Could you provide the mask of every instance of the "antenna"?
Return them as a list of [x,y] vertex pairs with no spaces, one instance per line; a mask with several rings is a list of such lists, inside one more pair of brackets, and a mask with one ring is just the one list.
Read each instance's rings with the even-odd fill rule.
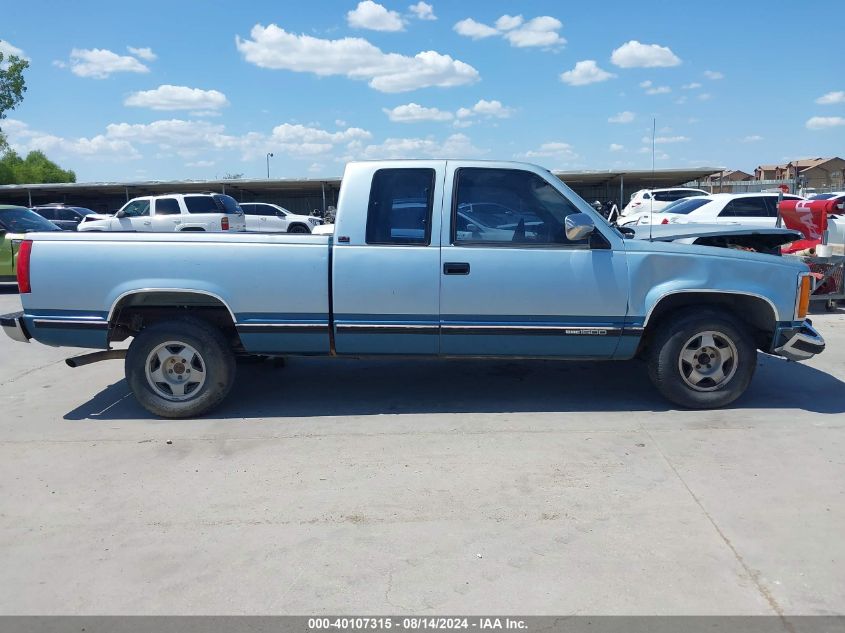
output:
[[652,192],[650,198],[649,221],[649,241],[653,242],[653,212],[654,192],[653,192],[655,181],[655,147],[656,125],[656,116],[653,120],[652,141]]

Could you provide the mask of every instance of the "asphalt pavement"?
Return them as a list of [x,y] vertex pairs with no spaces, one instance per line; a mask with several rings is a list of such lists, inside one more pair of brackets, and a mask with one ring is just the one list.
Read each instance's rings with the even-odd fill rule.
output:
[[[242,364],[231,396],[222,407],[203,419],[176,421],[155,419],[134,401],[122,376],[122,361],[108,361],[70,370],[62,360],[78,351],[0,341],[0,614],[310,614],[314,613],[613,614],[842,614],[845,602],[845,311],[812,317],[829,344],[826,353],[799,365],[761,354],[752,388],[733,407],[714,411],[676,411],[652,389],[641,363],[291,359],[283,369],[268,363]],[[0,290],[0,313],[21,309],[15,289]]]

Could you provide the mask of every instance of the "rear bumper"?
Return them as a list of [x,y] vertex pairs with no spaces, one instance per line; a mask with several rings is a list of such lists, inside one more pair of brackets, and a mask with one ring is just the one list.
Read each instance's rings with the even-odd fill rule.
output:
[[772,353],[794,361],[806,360],[825,350],[825,342],[823,338],[812,326],[811,321],[805,320],[800,326],[781,329],[776,332],[775,345]]
[[23,318],[23,312],[18,312],[0,315],[0,325],[7,336],[16,341],[27,343],[31,337],[26,328]]

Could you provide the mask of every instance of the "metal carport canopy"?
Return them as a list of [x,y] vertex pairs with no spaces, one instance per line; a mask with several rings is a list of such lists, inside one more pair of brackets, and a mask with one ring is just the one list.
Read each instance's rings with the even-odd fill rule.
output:
[[553,170],[552,173],[574,189],[601,186],[609,183],[617,184],[623,179],[626,189],[638,189],[672,187],[702,179],[721,170],[717,167],[700,167],[696,168],[673,169],[645,170],[593,171],[565,171]]

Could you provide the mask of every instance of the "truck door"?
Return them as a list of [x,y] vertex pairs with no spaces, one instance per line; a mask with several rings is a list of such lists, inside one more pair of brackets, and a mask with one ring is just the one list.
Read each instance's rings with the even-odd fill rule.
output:
[[504,168],[457,168],[447,164],[444,204],[441,243],[441,355],[471,355],[609,358],[614,354],[623,331],[628,299],[627,270],[623,240],[596,219],[596,237],[575,242],[566,239],[564,224],[566,216],[583,211],[573,201],[577,196],[548,172],[527,166]]
[[439,345],[440,225],[445,161],[414,161],[413,166],[403,167],[401,162],[395,163],[396,167],[385,167],[383,163],[354,163],[347,166],[339,201],[340,212],[334,234],[332,278],[335,347],[338,354],[437,354]]

